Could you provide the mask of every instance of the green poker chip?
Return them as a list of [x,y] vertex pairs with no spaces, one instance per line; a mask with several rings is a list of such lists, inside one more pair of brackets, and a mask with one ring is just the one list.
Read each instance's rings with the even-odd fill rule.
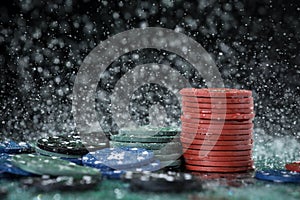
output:
[[80,178],[84,176],[101,176],[101,174],[98,170],[93,168],[80,166],[68,161],[63,160],[57,157],[52,157],[33,154],[23,154],[19,155],[13,155],[11,158],[11,163],[15,166],[25,171],[40,175],[61,176],[69,176],[73,177]]
[[176,127],[157,127],[146,125],[148,126],[132,127],[125,127],[120,129],[119,131],[119,135],[122,136],[150,136],[154,137],[159,136],[175,136],[179,134],[180,132],[180,128]]
[[156,137],[150,136],[151,137],[136,135],[125,136],[125,134],[119,134],[111,137],[111,138],[113,141],[124,142],[134,142],[151,143],[167,143],[172,141],[175,142],[179,142],[180,140],[180,138],[179,137],[169,136],[154,136]]
[[163,155],[155,154],[155,158],[156,158],[161,161],[167,161],[179,159],[181,156],[181,154],[179,153],[176,154],[176,153],[172,154],[167,154]]
[[134,147],[138,148],[142,148],[150,150],[158,150],[173,151],[177,151],[182,149],[181,143],[179,142],[161,143],[147,143],[133,142],[135,143],[129,142],[123,142],[111,141],[110,143],[112,147],[130,147],[134,148]]
[[61,154],[49,151],[44,150],[39,148],[40,147],[34,146],[36,153],[48,156],[58,157],[61,158],[81,158],[81,156],[79,155],[75,155]]
[[162,155],[177,154],[182,154],[182,148],[172,148],[174,149],[167,147],[169,148],[165,148],[158,150],[152,150],[155,156],[156,155]]

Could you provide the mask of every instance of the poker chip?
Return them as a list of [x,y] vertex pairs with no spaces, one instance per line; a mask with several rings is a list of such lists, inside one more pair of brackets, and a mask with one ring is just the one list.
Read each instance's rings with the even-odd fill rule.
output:
[[222,162],[218,161],[216,163],[216,161],[198,160],[193,160],[185,159],[185,162],[190,165],[202,166],[215,167],[238,167],[251,166],[253,165],[253,161],[252,160],[242,161],[220,161]]
[[82,158],[70,158],[60,157],[60,159],[68,161],[74,163],[78,165],[83,165],[82,162]]
[[220,113],[214,114],[209,114],[197,113],[185,112],[184,115],[191,118],[208,119],[224,119],[229,120],[227,119],[234,120],[246,120],[253,119],[255,115],[253,114],[255,113],[245,114],[236,113],[232,114],[218,114]]
[[203,109],[205,108],[191,107],[183,107],[182,110],[185,113],[189,113],[189,112],[193,113],[197,113],[208,114],[216,113],[225,114],[223,113],[230,114],[240,113],[244,114],[253,113],[253,107],[252,109],[246,108],[241,108],[219,109],[213,109],[209,108]]
[[253,174],[249,169],[249,172],[230,173],[218,172],[214,173],[214,172],[209,173],[201,172],[196,172],[192,171],[191,174],[192,174],[197,177],[198,177],[203,180],[220,179],[235,180],[248,181],[252,182],[253,180]]
[[22,179],[20,183],[23,187],[28,188],[34,188],[39,191],[47,192],[58,191],[83,191],[92,189],[97,187],[101,181],[101,177],[89,176],[88,177],[87,175],[80,178],[76,178],[68,176],[59,176],[54,178],[54,177],[45,176],[32,178]]
[[12,140],[8,141],[5,141],[1,143],[0,144],[0,153],[16,154],[21,153],[29,153],[33,152],[33,150],[30,146],[30,145],[24,142],[20,142],[18,143]]
[[4,164],[0,164],[0,172],[2,173],[6,173],[15,175],[26,176],[32,176],[33,174],[23,170],[17,167],[16,167],[9,163],[2,163]]
[[120,170],[125,169],[136,168],[149,164],[153,161],[154,161],[154,153],[145,149],[139,148],[119,147],[121,148],[107,148],[86,154],[82,159],[83,165],[92,167],[100,169],[115,169]]
[[180,131],[178,127],[156,127],[148,125],[147,126],[131,127],[125,127],[120,129],[118,135],[121,136],[149,136],[147,137],[153,136],[151,137],[160,136],[176,136]]
[[286,164],[285,167],[287,170],[296,172],[300,172],[300,162],[294,162],[292,163]]
[[130,185],[130,189],[133,191],[156,192],[182,192],[191,191],[195,190],[198,191],[202,190],[202,182],[201,182],[192,175],[191,174],[183,173],[167,172],[169,173],[154,173],[130,174],[126,174],[125,178],[129,179]]
[[181,137],[181,142],[184,143],[194,145],[206,145],[213,146],[211,145],[220,146],[228,146],[245,145],[251,145],[253,143],[251,139],[249,140],[244,140],[226,141],[221,141],[219,140],[215,141],[211,141],[207,139],[205,140],[193,139],[189,138]]
[[126,172],[127,171],[119,170],[103,170],[105,171],[101,171],[102,177],[108,179],[121,179],[122,177]]
[[55,157],[64,158],[74,159],[81,158],[81,155],[76,155],[64,154],[56,153],[51,151],[47,151],[39,148],[40,147],[35,146],[34,148],[36,152],[37,153],[43,155]]
[[102,170],[101,173],[104,178],[111,179],[121,179],[123,175],[124,175],[129,172],[151,172],[156,171],[160,169],[160,161],[157,160],[147,165],[139,167],[139,168],[128,169],[124,170],[112,170],[114,169],[108,170]]
[[132,169],[128,169],[125,171],[140,172],[147,171],[151,172],[159,170],[161,165],[161,161],[157,160],[156,160],[152,162],[151,163],[137,168]]
[[191,145],[187,143],[182,143],[182,147],[187,149],[200,150],[208,150],[217,151],[237,151],[246,150],[250,150],[254,147],[253,146],[252,144],[246,145],[237,145],[225,146],[221,146],[199,145]]
[[253,168],[252,166],[234,167],[218,167],[206,166],[202,166],[192,165],[186,164],[185,166],[187,170],[193,171],[197,171],[214,172],[224,172],[229,173],[238,172],[242,172],[250,170],[253,170]]
[[231,151],[230,150],[224,151],[207,151],[203,150],[199,151],[200,150],[195,150],[187,148],[183,148],[184,155],[185,154],[195,155],[204,156],[213,156],[217,157],[230,156],[245,156],[249,155],[250,156],[252,155],[252,151],[251,150],[247,150]]
[[182,130],[180,136],[184,154],[183,155],[185,162],[185,167],[189,170],[197,172],[237,172],[246,171],[253,168],[252,152],[253,144],[253,132],[254,106],[252,92],[248,90],[243,90],[223,88],[211,88],[205,89],[185,88],[180,91],[182,98],[182,108],[183,114],[181,117]]
[[253,138],[250,134],[248,135],[223,135],[205,134],[194,134],[182,132],[181,135],[181,137],[186,138],[191,138],[199,140],[203,140],[206,139],[208,141],[237,141],[252,140]]
[[151,171],[156,171],[160,169],[160,160],[155,160],[154,156],[152,152],[144,149],[123,147],[124,148],[110,148],[104,149],[89,153],[82,158],[83,162],[83,165],[95,168],[101,172],[102,176],[108,179],[120,179],[121,176],[128,171],[136,172]]
[[266,181],[279,182],[296,183],[300,183],[300,173],[291,171],[283,170],[275,170],[267,169],[269,170],[264,170],[256,171],[255,176],[256,179],[264,180]]
[[128,136],[123,136],[115,135],[111,137],[112,140],[120,142],[134,142],[151,143],[167,143],[172,141],[175,142],[179,142],[179,137],[163,136],[158,136],[160,137],[155,136],[155,137],[138,136],[134,135]]
[[167,146],[161,149],[157,150],[151,150],[154,154],[155,155],[160,155],[175,154],[181,154],[182,152],[182,146],[180,142],[180,148],[173,148],[172,144],[171,146]]
[[[168,155],[177,154],[181,154],[182,152],[182,146],[180,142],[159,143],[140,143],[136,142],[134,143],[130,143],[111,141],[110,144],[114,147],[130,147],[134,148],[135,147],[140,148],[144,148],[153,151],[154,155],[158,155],[159,156],[155,158],[158,158],[161,162],[161,167],[166,167],[173,162],[174,162],[173,158],[171,156],[167,156],[162,159],[160,158],[164,157],[159,155],[163,155],[170,154]],[[171,160],[167,160],[167,158],[171,158]],[[178,163],[175,165],[179,165],[182,163]],[[179,157],[178,155],[177,160]]]
[[63,176],[70,176],[80,178],[84,176],[101,176],[100,172],[97,170],[92,168],[80,166],[75,164],[76,163],[69,162],[56,157],[52,157],[32,154],[22,154],[18,155],[15,155],[11,157],[11,164],[25,171],[35,174],[40,175]]
[[201,124],[189,123],[182,121],[182,127],[187,127],[195,129],[207,129],[224,130],[248,130],[253,128],[253,124],[251,123],[239,125],[240,124]]
[[252,156],[247,155],[245,156],[206,156],[204,157],[199,155],[187,154],[185,152],[184,156],[186,160],[190,160],[203,161],[201,160],[208,161],[218,162],[235,161],[248,161],[252,159]]
[[240,125],[252,123],[252,120],[222,120],[214,119],[204,119],[192,118],[185,116],[182,115],[180,119],[181,119],[182,122],[190,123],[203,124],[208,124],[217,125],[221,124],[234,125]]
[[169,150],[167,149],[174,151],[180,151],[182,147],[180,142],[169,142],[167,147],[166,143],[148,143],[130,142],[122,142],[112,141],[110,142],[111,146],[116,147],[130,147],[134,148],[134,147],[138,148],[142,148],[152,150],[159,150],[163,148],[165,149],[163,150]]
[[216,130],[218,129],[203,129],[205,128],[200,129],[188,127],[182,127],[182,132],[184,132],[194,134],[209,134],[214,135],[216,134],[221,136],[226,135],[252,135],[253,129],[233,129],[229,130],[223,129]]
[[238,98],[251,97],[252,95],[252,91],[248,90],[244,90],[225,88],[202,88],[200,89],[196,88],[183,88],[180,92],[181,95],[183,96],[202,97],[210,97],[219,98],[217,97],[226,98]]
[[0,172],[3,173],[11,174],[16,175],[25,176],[29,176],[34,175],[21,169],[12,165],[10,162],[11,155],[4,153],[0,153]]
[[61,154],[72,155],[84,155],[88,153],[91,149],[95,150],[96,149],[100,149],[108,147],[108,141],[106,137],[103,137],[103,141],[98,143],[97,146],[91,145],[93,146],[85,146],[82,142],[80,136],[76,135],[57,135],[59,136],[54,136],[46,138],[42,138],[38,140],[37,141],[37,147],[38,147],[42,150],[53,152]]
[[[155,158],[161,162],[161,167],[167,167],[167,164],[171,164],[180,158],[182,152],[182,148],[179,135],[180,135],[180,129],[177,127],[158,127],[147,125],[148,126],[132,127],[125,127],[120,129],[118,134],[111,137],[110,145],[113,147],[131,147],[142,148],[153,151]],[[176,165],[180,165],[181,163],[177,161]]]
[[175,160],[179,158],[180,158],[181,154],[182,153],[175,153],[173,154],[155,154],[155,158],[156,158],[161,161],[166,161]]
[[253,103],[253,99],[252,97],[244,98],[214,98],[204,97],[186,96],[182,96],[182,100],[185,102],[202,103],[219,104],[246,104]]
[[61,154],[49,151],[46,151],[41,149],[34,144],[33,146],[35,150],[35,152],[41,155],[55,157],[61,158],[61,159],[69,161],[79,165],[82,165],[82,160],[81,155],[77,155]]
[[[228,113],[227,110],[233,110],[242,109],[253,110],[254,106],[254,104],[253,103],[245,104],[217,104],[199,103],[200,102],[195,103],[191,102],[187,102],[183,101],[182,104],[184,107],[185,108],[192,108],[200,110],[206,110],[210,109],[212,113],[213,112]],[[218,110],[223,110],[223,112],[222,112]],[[237,113],[239,113],[238,111]]]

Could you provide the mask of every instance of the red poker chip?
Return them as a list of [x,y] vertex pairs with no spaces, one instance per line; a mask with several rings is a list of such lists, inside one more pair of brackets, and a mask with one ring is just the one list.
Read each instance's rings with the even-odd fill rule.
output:
[[220,146],[228,146],[245,145],[250,145],[254,142],[251,140],[243,140],[237,141],[239,140],[233,141],[217,141],[203,140],[195,139],[185,138],[181,136],[180,139],[182,143],[190,144],[195,145],[204,145],[215,146],[213,145]]
[[200,89],[196,88],[183,88],[180,92],[181,95],[186,96],[208,97],[223,98],[232,98],[251,97],[252,95],[252,91],[248,90],[231,89],[227,88],[204,88]]
[[290,171],[300,172],[300,160],[299,162],[295,162],[291,163],[285,165],[285,168]]
[[184,153],[183,155],[185,159],[190,160],[207,161],[220,162],[224,162],[241,161],[247,161],[252,160],[252,156],[248,155],[244,156],[233,156],[215,157],[211,156],[203,157],[196,155],[192,155]]
[[205,158],[206,157],[212,156],[216,157],[231,156],[252,156],[252,150],[247,150],[235,151],[212,151],[196,150],[185,148],[183,148],[184,155],[185,154],[187,154],[200,156]]
[[246,130],[239,129],[241,130],[235,129],[228,130],[224,129],[220,130],[214,129],[199,129],[188,127],[182,126],[182,132],[190,133],[191,134],[205,134],[218,135],[222,136],[223,135],[248,135],[252,134],[253,130],[254,129],[244,129]]
[[232,114],[208,114],[198,113],[184,112],[184,115],[190,118],[208,119],[227,119],[238,120],[242,119],[247,120],[254,119],[255,114],[254,113],[248,114],[238,114],[240,113]]
[[221,179],[226,179],[230,180],[235,181],[238,179],[241,180],[252,179],[253,174],[252,173],[252,172],[232,173],[215,173],[211,172],[209,173],[193,171],[191,174],[197,177],[202,179],[203,180]]
[[241,113],[245,114],[249,113],[253,113],[255,111],[252,109],[241,108],[233,109],[210,109],[204,108],[206,109],[201,108],[187,107],[182,107],[182,111],[184,112],[201,113],[205,114],[218,113],[222,113],[220,114],[226,113],[228,114]]
[[196,129],[208,129],[225,130],[245,130],[252,129],[254,127],[253,123],[239,125],[239,124],[220,124],[204,124],[188,123],[184,121],[182,121],[182,127],[188,127]]
[[186,102],[200,103],[217,104],[247,104],[252,103],[253,105],[253,99],[252,97],[244,98],[205,98],[189,96],[182,96],[182,100]]
[[212,172],[225,172],[229,173],[236,172],[242,172],[250,170],[253,170],[253,166],[237,167],[214,167],[200,166],[190,165],[186,164],[185,166],[187,170],[194,171]]
[[185,163],[187,164],[194,165],[204,166],[213,167],[238,167],[253,166],[254,163],[253,160],[241,161],[223,162],[207,161],[191,160],[185,159]]
[[187,143],[181,142],[182,143],[182,147],[188,149],[200,150],[223,151],[235,151],[246,150],[250,150],[254,147],[253,146],[252,144],[246,145],[239,145],[223,146],[211,145],[213,146],[207,145],[195,145]]
[[183,108],[184,107],[196,108],[201,109],[213,109],[213,111],[220,109],[226,110],[231,109],[254,109],[254,104],[251,103],[247,104],[213,104],[201,103],[197,103],[182,101]]
[[216,141],[214,140],[221,141],[233,141],[248,140],[253,139],[252,135],[248,134],[250,135],[219,135],[203,134],[193,134],[189,133],[181,132],[181,136],[185,138],[191,138],[201,140],[207,140]]
[[229,124],[227,125],[235,124],[239,124],[239,125],[243,124],[247,124],[252,123],[252,120],[222,120],[212,119],[214,120],[206,119],[190,118],[186,116],[182,115],[181,117],[181,121],[190,123],[207,124]]

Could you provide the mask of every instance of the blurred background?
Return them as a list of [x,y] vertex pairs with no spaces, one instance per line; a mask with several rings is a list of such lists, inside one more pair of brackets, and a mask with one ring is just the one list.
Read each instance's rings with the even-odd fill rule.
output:
[[[267,135],[280,137],[285,136],[292,137],[299,140],[300,134],[300,83],[300,5],[299,1],[267,0],[252,0],[248,1],[234,0],[228,1],[206,0],[193,1],[185,0],[133,1],[54,0],[50,1],[27,0],[3,0],[0,4],[0,125],[1,139],[12,138],[23,140],[26,135],[37,134],[46,134],[67,133],[74,130],[74,120],[71,112],[72,100],[72,90],[76,74],[83,60],[93,48],[108,37],[126,30],[143,27],[162,27],[178,31],[189,36],[201,44],[214,59],[224,80],[225,87],[248,89],[253,91],[256,112],[255,127]],[[149,49],[144,51],[134,52],[140,54],[141,61],[163,62],[169,57],[159,51]],[[130,53],[112,64],[111,68],[125,65],[129,69],[137,64],[130,59]],[[186,76],[195,87],[201,87],[205,85],[196,72]],[[103,119],[101,123],[108,133],[116,131],[108,111],[108,117]],[[100,80],[99,85],[100,90],[110,92],[108,80]],[[112,75],[117,81],[124,71]],[[108,101],[107,104],[100,104],[99,110],[110,106]],[[141,92],[154,90],[146,87],[141,88]],[[178,106],[173,116],[178,117]],[[168,92],[160,88],[158,92]],[[147,113],[137,117],[143,118]],[[179,103],[174,99],[174,104]],[[145,120],[142,124],[148,124]]]

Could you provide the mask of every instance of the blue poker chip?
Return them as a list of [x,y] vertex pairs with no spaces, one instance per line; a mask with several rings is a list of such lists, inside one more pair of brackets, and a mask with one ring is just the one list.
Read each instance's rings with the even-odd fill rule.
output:
[[284,170],[259,170],[261,171],[256,171],[255,176],[256,180],[257,179],[268,181],[279,182],[284,183],[282,182],[291,183],[300,183],[300,173]]
[[5,153],[1,153],[0,156],[0,173],[7,173],[17,175],[27,176],[31,176],[34,174],[25,171],[14,166],[9,162],[10,157],[9,155]]
[[82,157],[82,165],[85,166],[92,167],[98,169],[102,172],[103,171],[110,171],[114,170],[113,168],[109,167],[108,166],[103,164],[102,162],[98,161],[96,157],[94,155],[95,152],[91,152]]
[[134,168],[138,168],[145,165],[149,164],[154,161],[154,156],[153,152],[142,148],[119,147],[117,148],[107,148],[86,154],[82,159],[83,165],[84,165],[100,169],[109,169],[124,170]]
[[28,176],[33,176],[33,174],[20,169],[16,167],[9,163],[3,163],[5,164],[0,164],[0,171],[3,173],[8,173],[17,175]]
[[7,141],[0,143],[0,153],[7,153],[11,154],[24,153],[28,153],[32,152],[33,149],[30,146],[30,145],[24,142],[22,142],[16,143],[15,141],[9,140],[11,141]]
[[61,157],[61,159],[66,160],[70,162],[72,162],[78,165],[82,165],[83,163],[82,162],[82,158],[67,158]]
[[133,172],[137,172],[152,171],[156,171],[160,169],[160,161],[158,160],[155,161],[147,165],[139,167],[140,168],[135,168],[123,170],[102,170],[101,173],[104,178],[111,179],[121,179],[123,175],[127,173],[128,171]]
[[110,179],[121,179],[122,175],[123,175],[127,172],[126,171],[118,170],[104,170],[106,171],[101,171],[101,174],[103,178]]
[[2,164],[8,162],[9,158],[10,158],[9,154],[5,153],[0,153],[0,164]]
[[128,169],[125,171],[139,172],[148,171],[150,172],[159,170],[161,167],[160,161],[159,160],[155,160],[155,161],[151,163],[137,168],[132,169]]

